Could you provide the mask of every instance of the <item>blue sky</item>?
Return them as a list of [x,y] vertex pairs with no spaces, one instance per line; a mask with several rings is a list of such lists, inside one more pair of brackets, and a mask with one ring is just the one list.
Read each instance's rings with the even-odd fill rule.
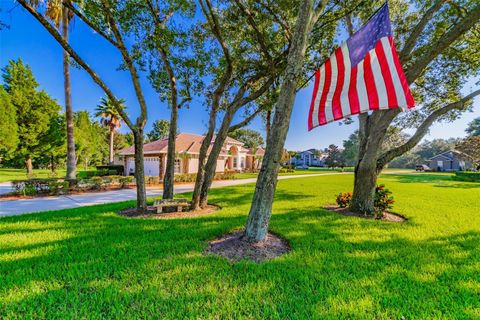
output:
[[[60,47],[38,22],[19,6],[8,0],[0,0],[0,20],[11,27],[0,32],[0,67],[4,67],[10,59],[21,59],[30,65],[41,88],[44,89],[62,105],[64,104],[62,65],[62,51]],[[71,44],[79,53],[97,72],[112,89],[117,96],[125,99],[131,116],[135,116],[139,110],[128,73],[116,70],[122,60],[117,50],[77,20],[73,24],[71,31]],[[298,150],[313,148],[323,148],[332,143],[340,145],[357,127],[357,122],[347,126],[334,123],[307,132],[307,121],[312,89],[311,84],[297,94],[286,144],[287,149]],[[93,111],[98,102],[103,95],[103,91],[97,86],[83,70],[73,68],[71,74],[73,107],[75,111],[84,110]],[[179,110],[179,130],[185,132],[201,134],[205,132],[208,115],[203,105],[194,100],[188,109]],[[476,99],[473,113],[467,112],[458,120],[453,123],[437,124],[432,127],[427,139],[439,138],[460,137],[465,135],[464,131],[468,123],[474,118],[480,116],[480,99]],[[142,83],[149,110],[148,120],[146,132],[150,129],[152,122],[158,119],[169,119],[169,107],[159,100],[157,95],[145,79]],[[264,125],[261,119],[256,119],[249,127],[264,133]],[[479,79],[471,79],[464,87],[465,94],[472,91]],[[126,125],[121,131],[127,131]]]

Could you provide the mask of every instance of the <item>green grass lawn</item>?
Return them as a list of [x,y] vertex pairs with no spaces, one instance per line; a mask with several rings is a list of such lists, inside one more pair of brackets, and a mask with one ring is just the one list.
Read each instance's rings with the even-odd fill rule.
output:
[[[334,170],[325,168],[311,168],[309,169],[295,169],[294,172],[286,173],[279,173],[279,176],[300,175],[311,174],[316,174],[326,172],[335,172]],[[235,174],[235,179],[239,179],[256,178],[258,175],[258,173],[239,173]]]
[[259,264],[247,261],[232,263],[220,257],[202,255],[208,240],[245,225],[254,184],[212,190],[210,200],[224,208],[214,214],[196,218],[171,220],[131,219],[118,216],[115,212],[132,204],[128,203],[106,205],[0,219],[0,319],[21,318],[116,318],[197,319],[201,318],[360,319],[459,319],[480,319],[480,183],[453,182],[448,176],[431,174],[390,175],[383,175],[380,182],[392,190],[397,201],[394,210],[408,217],[408,222],[401,224],[341,216],[321,209],[322,205],[333,202],[334,194],[351,189],[352,175],[334,175],[279,181],[270,229],[288,239],[293,249],[290,253],[276,259]]
[[[27,176],[26,169],[0,168],[0,182],[6,182],[11,181],[24,180],[28,178]],[[50,177],[51,171],[50,169],[34,169],[34,175],[38,178],[46,178]],[[60,169],[56,171],[58,177],[63,177],[66,173],[66,169]]]

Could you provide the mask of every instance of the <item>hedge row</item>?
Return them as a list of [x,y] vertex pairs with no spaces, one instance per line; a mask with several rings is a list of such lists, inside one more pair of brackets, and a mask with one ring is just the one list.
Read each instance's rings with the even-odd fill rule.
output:
[[115,176],[108,176],[98,177],[96,176],[91,178],[78,180],[71,183],[63,179],[56,179],[52,178],[44,179],[34,179],[15,181],[11,183],[15,194],[24,195],[40,195],[45,194],[54,195],[67,194],[73,191],[78,191],[101,190],[111,186],[118,186],[124,188],[128,187],[133,181],[133,177]]
[[480,172],[467,172],[464,171],[460,172],[455,172],[454,180],[460,181],[475,182],[480,182]]

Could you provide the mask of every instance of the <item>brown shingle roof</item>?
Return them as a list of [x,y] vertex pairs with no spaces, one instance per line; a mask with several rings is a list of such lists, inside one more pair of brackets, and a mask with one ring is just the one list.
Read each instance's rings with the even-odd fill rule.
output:
[[[203,140],[204,136],[192,134],[185,133],[181,133],[176,136],[175,152],[180,153],[185,152],[193,154],[198,154]],[[168,138],[148,143],[144,145],[144,154],[151,154],[168,153]],[[134,155],[134,146],[120,150],[119,155]],[[226,152],[222,147],[222,151],[220,155],[224,156]],[[231,138],[226,139],[230,139],[238,143],[242,143],[236,140]],[[210,153],[211,145],[208,150],[208,153]]]

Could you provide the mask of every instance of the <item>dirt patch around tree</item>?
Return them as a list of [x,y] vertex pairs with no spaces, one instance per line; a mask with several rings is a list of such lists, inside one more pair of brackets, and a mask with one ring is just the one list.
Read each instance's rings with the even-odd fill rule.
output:
[[387,221],[391,222],[402,223],[408,220],[406,218],[399,214],[387,211],[383,213],[383,217],[379,218],[376,217],[350,211],[349,208],[341,208],[338,206],[332,205],[328,205],[330,206],[324,206],[323,208],[329,211],[337,213],[342,215],[345,216],[357,217],[367,219]]
[[139,215],[136,210],[136,208],[128,208],[120,211],[119,214],[130,218],[142,218],[165,219],[188,218],[200,216],[210,214],[215,212],[221,208],[213,204],[208,204],[205,208],[193,211],[187,211],[163,213],[157,213],[157,209],[152,206],[148,206],[146,214]]
[[244,231],[238,231],[226,234],[214,240],[210,241],[208,246],[205,250],[205,254],[215,254],[224,257],[233,262],[244,259],[251,260],[258,262],[269,260],[289,252],[291,249],[287,241],[275,234],[269,233],[264,241],[258,242],[249,242],[244,239]]

